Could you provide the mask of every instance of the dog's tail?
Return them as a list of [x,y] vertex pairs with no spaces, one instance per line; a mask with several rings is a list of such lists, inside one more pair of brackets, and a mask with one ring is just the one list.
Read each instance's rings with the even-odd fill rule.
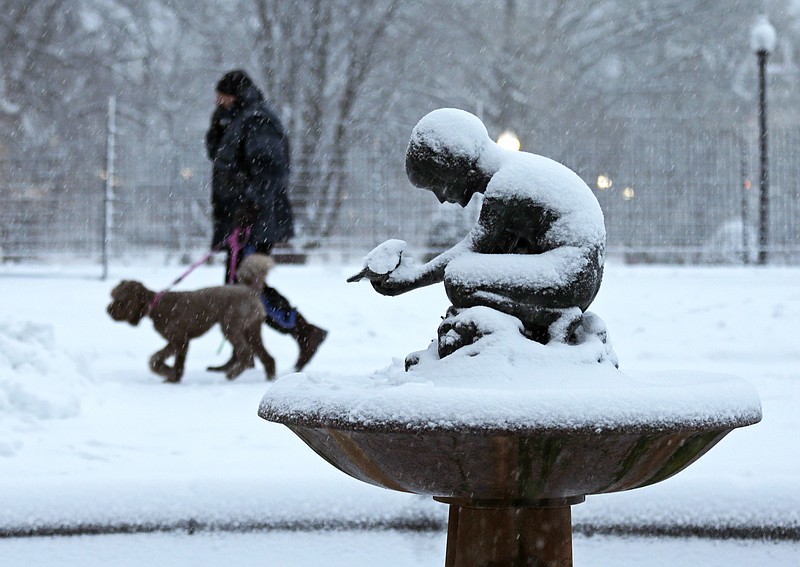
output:
[[274,266],[275,262],[271,257],[263,254],[254,253],[247,256],[243,261],[236,273],[236,281],[253,289],[260,292],[266,282],[266,278],[271,268]]

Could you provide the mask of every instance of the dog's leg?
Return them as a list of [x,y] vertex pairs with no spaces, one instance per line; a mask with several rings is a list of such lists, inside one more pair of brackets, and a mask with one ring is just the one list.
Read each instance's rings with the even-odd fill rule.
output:
[[[234,352],[229,360],[222,365],[218,366],[211,366],[207,367],[207,371],[218,372],[227,372],[237,361],[237,353]],[[251,368],[255,366],[254,357],[251,355],[249,359],[244,362],[246,368]]]
[[227,340],[231,343],[233,350],[232,357],[226,365],[225,373],[228,380],[233,380],[248,368],[254,366],[254,357],[249,345],[244,334],[239,329],[227,329],[225,335]]
[[226,373],[226,378],[229,380],[233,380],[239,376],[243,372],[247,369],[246,365],[237,360],[228,370]]
[[174,379],[169,381],[179,382],[184,374],[185,362],[188,352],[188,348],[189,344],[188,341],[183,342],[176,347],[175,361],[174,366]]
[[264,367],[267,379],[267,380],[271,380],[275,378],[276,370],[275,360],[268,352],[263,345],[261,334],[261,326],[260,323],[257,327],[249,331],[247,336],[250,347],[259,359]]
[[166,359],[175,354],[177,348],[171,342],[163,349],[152,355],[149,362],[150,368],[153,372],[165,378],[167,382],[177,382],[181,379],[179,376],[176,380],[174,369],[165,363]]
[[255,366],[255,357],[250,346],[245,343],[236,347],[232,356],[230,365],[226,372],[226,376],[228,380],[232,380],[239,376],[242,372]]
[[208,366],[206,371],[217,372],[226,372],[231,366],[235,361],[235,356],[231,356],[231,358],[223,364],[218,366]]

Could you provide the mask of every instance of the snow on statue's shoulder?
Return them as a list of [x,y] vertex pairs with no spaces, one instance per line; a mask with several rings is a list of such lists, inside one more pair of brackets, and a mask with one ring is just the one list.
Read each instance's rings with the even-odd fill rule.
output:
[[560,163],[543,156],[522,152],[516,152],[506,157],[502,168],[493,176],[486,191],[486,197],[521,202],[529,200],[556,214],[558,218],[549,232],[554,241],[579,245],[591,245],[605,240],[605,229],[604,216],[597,200],[588,186],[574,171]]

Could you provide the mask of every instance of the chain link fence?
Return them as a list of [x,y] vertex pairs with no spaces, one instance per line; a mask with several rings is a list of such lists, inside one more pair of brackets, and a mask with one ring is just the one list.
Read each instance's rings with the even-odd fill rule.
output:
[[[730,263],[753,262],[757,254],[758,158],[754,132],[658,131],[603,141],[585,140],[577,148],[550,156],[577,171],[593,189],[603,209],[607,225],[609,254],[623,256],[627,262]],[[296,210],[298,234],[288,249],[305,257],[358,259],[378,242],[394,237],[406,240],[417,258],[426,257],[462,237],[476,217],[475,204],[465,209],[438,204],[432,194],[412,187],[405,178],[401,152],[354,150],[340,167],[346,176],[347,191],[337,203],[325,202],[323,186],[304,187],[306,194],[316,196],[308,207]],[[71,171],[68,164],[44,157],[17,162],[0,160],[0,260],[5,261],[45,261],[54,257],[99,260],[104,249],[105,182],[102,167],[93,172]],[[131,158],[120,145],[118,175],[113,184],[112,216],[108,235],[112,260],[157,251],[192,259],[208,249],[210,238],[209,165],[199,149],[176,152],[149,181],[139,181],[141,168],[153,169]],[[769,259],[770,263],[800,263],[800,162],[794,150],[800,140],[798,130],[774,131],[770,138],[770,173]],[[339,205],[338,222],[319,239],[319,211]],[[321,178],[313,171],[302,179]]]

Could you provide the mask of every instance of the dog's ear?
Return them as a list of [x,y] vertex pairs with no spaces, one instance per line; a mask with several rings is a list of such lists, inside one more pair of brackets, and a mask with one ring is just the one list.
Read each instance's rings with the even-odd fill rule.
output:
[[123,295],[128,283],[128,280],[123,280],[115,286],[111,291],[111,295],[112,299],[116,300],[120,299]]
[[144,285],[137,281],[127,281],[128,287],[128,299],[130,307],[128,322],[132,325],[136,326],[148,313],[150,308],[150,304],[152,300],[150,291]]
[[111,292],[112,302],[107,306],[107,311],[112,318],[117,321],[122,321],[129,322],[131,309],[130,298],[130,281],[123,280],[113,288]]

